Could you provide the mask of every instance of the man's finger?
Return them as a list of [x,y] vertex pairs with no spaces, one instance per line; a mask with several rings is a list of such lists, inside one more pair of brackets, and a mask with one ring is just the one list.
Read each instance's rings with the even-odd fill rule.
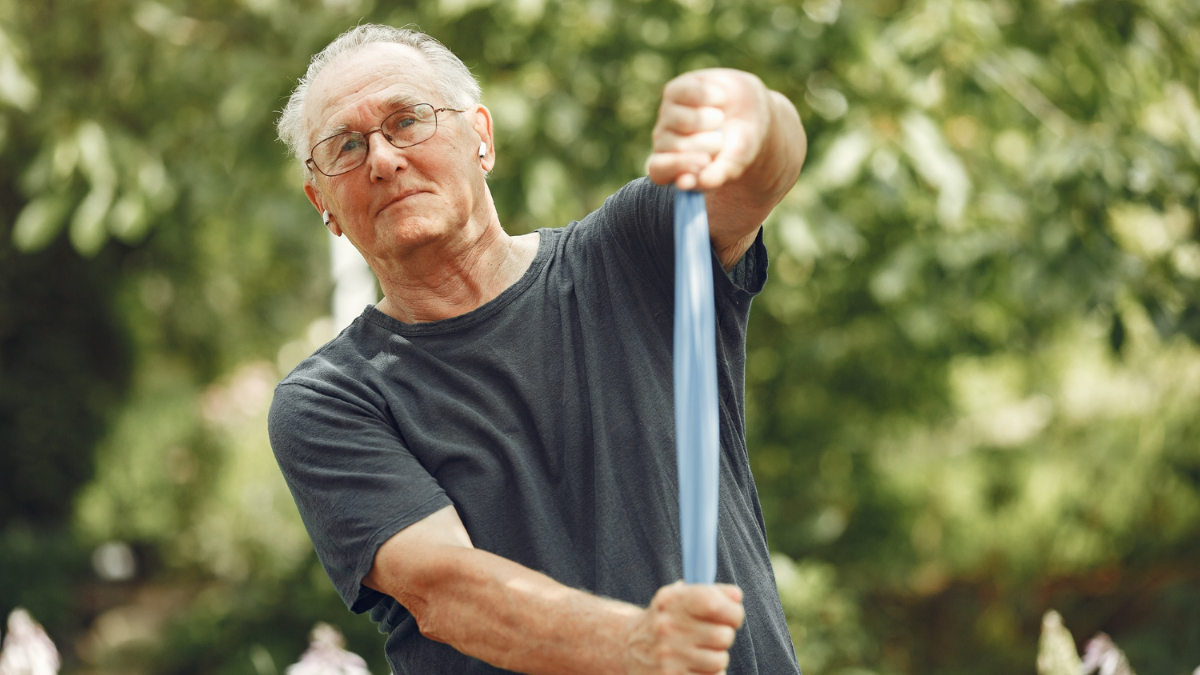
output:
[[735,602],[741,603],[743,599],[744,594],[741,588],[732,584],[718,583],[713,585]]
[[727,669],[730,659],[727,651],[722,650],[696,649],[688,651],[684,656],[684,660],[687,666],[687,672],[699,675],[717,675]]
[[[652,181],[664,185],[675,182],[682,176],[691,175],[695,181],[696,175],[712,160],[710,155],[703,153],[654,153],[647,162],[647,172]],[[684,185],[676,184],[682,189],[692,189],[696,184]]]
[[705,189],[712,189],[740,177],[757,154],[759,149],[741,126],[732,124],[726,129],[723,149],[698,173],[699,183]]
[[663,96],[664,102],[669,101],[689,106],[722,106],[727,102],[728,97],[723,87],[711,82],[700,73],[687,73],[672,80],[664,87]]
[[668,131],[684,135],[719,129],[725,121],[725,113],[719,108],[707,106],[688,106],[665,103],[660,109],[656,132]]
[[668,131],[654,135],[653,150],[657,153],[701,153],[713,156],[719,153],[724,145],[724,134],[720,129],[713,131],[709,131],[692,134],[683,135]]
[[705,623],[695,629],[697,635],[695,642],[697,646],[707,649],[726,650],[730,648],[736,639],[736,629],[731,626],[722,624]]
[[695,586],[695,592],[689,594],[684,603],[684,610],[695,619],[706,622],[722,624],[735,628],[740,627],[745,617],[744,609],[740,603],[734,602],[721,590],[708,586]]

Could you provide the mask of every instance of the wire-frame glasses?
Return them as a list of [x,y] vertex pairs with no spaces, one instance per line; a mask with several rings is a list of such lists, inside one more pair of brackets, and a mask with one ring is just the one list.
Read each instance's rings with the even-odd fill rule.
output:
[[426,102],[402,108],[387,116],[377,129],[365,133],[354,131],[340,133],[322,140],[313,146],[306,164],[329,177],[340,175],[356,169],[366,161],[369,152],[368,137],[378,131],[395,148],[405,148],[424,142],[435,135],[437,128],[437,114],[441,112],[465,112],[461,110],[446,108],[435,108]]

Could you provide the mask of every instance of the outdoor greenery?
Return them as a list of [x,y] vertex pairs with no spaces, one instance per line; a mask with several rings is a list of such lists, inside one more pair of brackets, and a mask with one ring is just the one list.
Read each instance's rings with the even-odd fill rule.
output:
[[66,673],[274,675],[299,658],[315,621],[335,623],[376,674],[388,672],[373,624],[346,612],[321,571],[266,443],[265,414],[275,381],[331,336],[328,237],[301,190],[301,171],[273,135],[273,119],[312,54],[358,21],[418,26],[451,47],[478,75],[496,122],[498,163],[489,181],[505,227],[515,234],[576,219],[643,170],[662,85],[676,73],[717,64],[751,71],[795,102],[810,136],[805,175],[767,224],[771,282],[754,306],[748,350],[748,440],[790,628],[806,674],[1032,674],[1043,614],[1054,607],[1079,636],[1108,632],[1141,675],[1184,675],[1200,664],[1200,246],[1200,3],[1189,0],[426,0],[419,3],[364,0],[0,0],[0,614],[26,606],[63,650]]

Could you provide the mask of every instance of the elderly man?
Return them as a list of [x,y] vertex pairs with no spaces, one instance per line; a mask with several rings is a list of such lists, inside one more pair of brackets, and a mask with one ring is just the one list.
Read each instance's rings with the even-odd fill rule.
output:
[[[385,298],[290,374],[277,389],[270,417],[271,443],[324,567],[348,606],[379,623],[393,671],[421,675],[487,673],[799,673],[769,564],[764,527],[745,449],[743,413],[744,337],[750,302],[766,279],[761,223],[797,179],[807,146],[795,107],[749,73],[711,69],[682,75],[666,85],[655,131],[648,178],[631,182],[582,221],[513,238],[502,229],[485,177],[497,161],[491,112],[479,102],[479,87],[463,64],[433,38],[411,31],[364,24],[346,33],[315,57],[278,123],[282,137],[306,166],[305,192],[332,233],[349,238],[377,275]],[[717,313],[721,448],[718,585],[682,585],[672,401],[673,189],[704,189],[711,231]]]

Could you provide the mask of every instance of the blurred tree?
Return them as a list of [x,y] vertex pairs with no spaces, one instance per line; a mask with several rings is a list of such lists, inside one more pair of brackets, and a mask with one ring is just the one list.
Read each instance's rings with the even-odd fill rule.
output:
[[0,247],[0,529],[20,519],[28,525],[59,526],[73,513],[69,496],[93,476],[93,452],[128,385],[128,348],[112,307],[111,294],[114,281],[111,256],[87,264],[65,242],[33,255],[21,255],[7,247]]
[[[1200,661],[1200,451],[1195,444],[1200,387],[1200,249],[1195,230],[1200,154],[1200,6],[1189,0],[581,0],[574,2],[455,0],[377,4],[371,0],[5,1],[0,2],[0,416],[0,495],[0,527],[16,517],[53,523],[77,488],[74,545],[13,525],[1,564],[25,571],[40,554],[63,561],[58,579],[80,585],[79,548],[118,538],[148,551],[137,587],[152,581],[186,589],[189,609],[176,623],[157,619],[158,648],[126,644],[88,659],[161,673],[267,672],[298,657],[306,629],[319,619],[340,623],[354,650],[380,668],[369,624],[348,622],[319,573],[266,447],[261,421],[274,379],[329,337],[325,235],[300,190],[301,173],[274,140],[273,116],[312,53],[359,19],[420,27],[452,47],[481,79],[496,122],[499,164],[489,180],[505,226],[515,233],[575,219],[642,170],[661,87],[675,72],[718,64],[750,70],[798,104],[813,146],[804,177],[767,226],[772,280],[755,306],[748,353],[750,447],[790,624],[805,669],[834,673],[995,673],[1032,669],[1041,615],[1054,605],[1085,635],[1103,628],[1121,644],[1138,672],[1184,673]],[[52,632],[91,623],[99,636],[109,604],[89,604],[72,619],[37,607],[37,598],[62,609],[63,597],[41,588],[20,597]],[[155,594],[113,596],[152,618]],[[0,583],[0,610],[15,603],[17,589]]]

